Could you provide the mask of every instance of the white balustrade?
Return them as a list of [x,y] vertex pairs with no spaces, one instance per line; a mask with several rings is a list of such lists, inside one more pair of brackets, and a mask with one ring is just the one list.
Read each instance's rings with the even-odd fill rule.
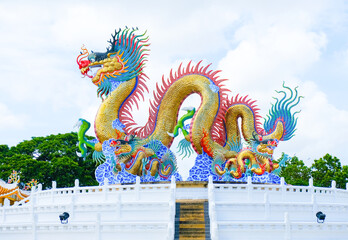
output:
[[[89,239],[109,239],[115,236],[122,239],[173,239],[175,230],[175,178],[170,183],[158,184],[141,184],[138,177],[136,183],[127,185],[108,185],[107,181],[103,186],[81,187],[77,179],[73,188],[57,188],[56,183],[52,181],[52,188],[48,190],[42,190],[42,185],[38,185],[37,189],[33,188],[30,196],[12,206],[6,205],[0,208],[0,239],[7,239],[17,237],[36,240],[47,239],[74,239],[78,238]],[[69,212],[68,224],[61,224],[58,216],[64,212]]]
[[[337,189],[334,180],[330,188],[314,187],[312,178],[309,182],[309,186],[295,186],[285,185],[283,178],[280,185],[252,184],[250,177],[246,183],[238,184],[213,183],[211,178],[208,185],[210,223],[212,240],[236,239],[241,240],[254,238],[259,240],[268,239],[272,236],[277,236],[277,239],[336,239],[346,239],[348,232],[348,189]],[[318,223],[316,215],[317,211],[322,211],[326,216],[325,223]]]
[[[173,239],[175,230],[175,201],[182,198],[184,194],[178,194],[174,176],[169,183],[141,184],[138,177],[135,184],[111,185],[106,180],[103,186],[81,187],[77,179],[73,188],[57,188],[56,182],[52,182],[52,188],[48,190],[43,190],[41,185],[33,189],[29,197],[11,206],[5,201],[4,206],[0,208],[0,239],[6,239],[16,237],[35,240],[48,239],[53,240],[63,238],[67,240],[76,238],[104,240],[116,236],[121,239]],[[209,202],[210,232],[212,240],[236,239],[240,240],[256,238],[260,240],[275,236],[279,239],[345,239],[348,234],[348,189],[337,189],[334,181],[329,188],[314,187],[312,178],[307,186],[297,186],[285,185],[283,178],[279,185],[267,184],[253,184],[249,176],[247,183],[214,183],[210,176],[207,189],[199,189]],[[67,211],[70,215],[68,224],[61,224],[58,216]],[[319,210],[326,214],[325,223],[317,223],[316,214]]]
[[209,176],[208,187],[208,198],[209,208],[210,226],[210,231],[211,239],[214,240],[218,240],[218,230],[216,216],[215,203],[214,188],[213,183],[212,176]]

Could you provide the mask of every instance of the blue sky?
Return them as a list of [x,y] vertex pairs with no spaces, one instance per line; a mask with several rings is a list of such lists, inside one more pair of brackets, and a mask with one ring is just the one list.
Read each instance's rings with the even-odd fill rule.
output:
[[[82,79],[75,61],[83,43],[89,50],[104,51],[111,33],[117,28],[127,26],[147,30],[152,45],[145,72],[149,76],[150,100],[155,85],[163,75],[167,77],[171,68],[176,69],[181,62],[203,60],[204,65],[212,63],[211,69],[222,70],[220,77],[230,79],[226,84],[231,91],[231,95],[242,94],[256,100],[263,116],[267,113],[276,89],[280,90],[283,81],[292,87],[299,86],[299,93],[305,97],[298,107],[300,111],[296,136],[289,141],[281,143],[274,156],[279,157],[282,151],[298,156],[308,164],[327,153],[337,156],[343,164],[348,164],[348,152],[345,138],[348,134],[348,83],[348,27],[347,2],[341,1],[318,1],[131,1],[59,1],[0,1],[0,82],[0,144],[14,145],[32,137],[73,131],[74,125],[80,116],[93,123],[100,101],[96,96],[96,87],[87,79]],[[141,106],[140,111],[133,113],[138,122],[144,122],[144,113],[148,113],[148,98]],[[182,169],[188,168],[192,161],[182,162]]]

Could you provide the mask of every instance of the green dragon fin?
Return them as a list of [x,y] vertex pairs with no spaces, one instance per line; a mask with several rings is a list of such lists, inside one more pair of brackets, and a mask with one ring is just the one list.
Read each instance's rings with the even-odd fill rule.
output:
[[78,135],[78,147],[80,151],[81,152],[76,152],[77,156],[85,158],[87,155],[87,147],[89,147],[96,151],[94,151],[92,155],[93,161],[95,161],[97,164],[105,161],[105,157],[103,153],[95,150],[95,143],[93,141],[89,141],[86,137],[86,133],[89,129],[91,125],[87,120],[80,118],[76,124],[75,126],[79,128],[77,135]]
[[179,129],[181,129],[185,137],[189,134],[187,130],[183,127],[185,126],[184,123],[186,120],[190,119],[194,116],[196,109],[193,107],[189,107],[185,108],[182,108],[182,110],[186,110],[187,112],[186,114],[181,117],[178,121],[177,125],[174,128],[173,134],[168,132],[167,134],[173,137],[174,137],[178,136],[179,132]]

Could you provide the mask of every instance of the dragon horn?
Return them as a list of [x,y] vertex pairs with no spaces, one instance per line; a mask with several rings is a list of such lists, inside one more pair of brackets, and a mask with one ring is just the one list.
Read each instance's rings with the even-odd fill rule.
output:
[[280,121],[278,121],[276,127],[272,133],[271,131],[271,133],[264,136],[263,135],[263,140],[267,140],[274,139],[281,140],[284,134],[284,126],[282,122]]

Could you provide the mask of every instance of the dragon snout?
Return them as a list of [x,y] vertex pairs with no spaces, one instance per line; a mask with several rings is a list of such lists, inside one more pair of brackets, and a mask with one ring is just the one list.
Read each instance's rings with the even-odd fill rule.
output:
[[91,62],[88,58],[89,54],[88,50],[83,46],[81,49],[83,51],[78,56],[76,60],[77,63],[82,74],[85,76],[92,77],[88,75],[89,70],[89,66]]
[[79,68],[81,70],[81,74],[84,74],[82,75],[90,77],[92,76],[88,75],[89,70],[90,71],[89,67],[90,61],[88,60],[80,60],[82,61],[78,62]]
[[77,64],[79,65],[79,69],[85,68],[88,67],[88,66],[91,62],[88,60],[82,60]]

